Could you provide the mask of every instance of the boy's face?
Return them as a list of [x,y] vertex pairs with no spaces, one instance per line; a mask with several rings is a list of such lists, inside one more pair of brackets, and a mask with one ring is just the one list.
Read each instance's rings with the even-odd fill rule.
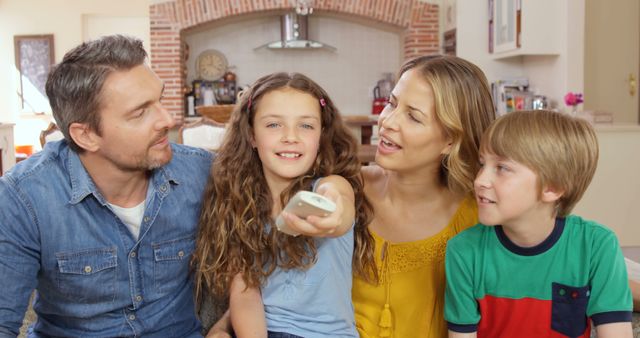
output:
[[503,158],[489,152],[481,151],[480,156],[481,168],[474,182],[474,187],[478,208],[480,222],[486,225],[502,225],[506,227],[516,227],[520,229],[528,225],[534,226],[542,220],[548,219],[553,210],[553,203],[546,203],[540,198],[537,174],[529,168],[519,163],[509,159]]

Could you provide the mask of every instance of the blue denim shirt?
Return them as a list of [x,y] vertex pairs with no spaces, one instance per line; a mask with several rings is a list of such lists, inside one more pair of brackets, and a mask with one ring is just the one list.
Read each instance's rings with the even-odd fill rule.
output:
[[39,292],[33,306],[39,318],[29,336],[121,337],[126,336],[181,337],[200,337],[200,324],[195,315],[189,261],[195,246],[196,227],[206,183],[213,156],[206,151],[179,145],[172,145],[173,157],[170,163],[152,172],[139,239],[135,240],[131,233],[112,211],[81,163],[77,154],[69,149],[65,141],[49,143],[43,151],[20,163],[0,179],[0,286],[0,337],[16,337],[32,291],[35,287]]

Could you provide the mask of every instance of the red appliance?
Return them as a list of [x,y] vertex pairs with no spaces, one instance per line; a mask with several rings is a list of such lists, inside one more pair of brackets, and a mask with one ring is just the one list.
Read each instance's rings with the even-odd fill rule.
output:
[[390,95],[394,84],[392,79],[393,75],[392,73],[383,73],[383,79],[379,80],[374,88],[373,93],[372,114],[376,115],[380,114],[387,104]]
[[372,107],[372,114],[375,115],[379,115],[387,104],[388,102],[388,97],[381,97],[380,94],[380,87],[376,86],[373,93],[374,97]]

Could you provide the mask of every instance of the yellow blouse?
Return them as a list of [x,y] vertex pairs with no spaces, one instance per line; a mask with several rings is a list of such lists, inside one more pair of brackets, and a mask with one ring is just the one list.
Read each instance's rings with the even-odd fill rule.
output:
[[447,330],[443,312],[444,306],[445,275],[444,260],[447,241],[461,231],[477,223],[477,206],[473,196],[464,199],[449,223],[443,230],[431,237],[413,242],[393,243],[388,242],[374,233],[376,263],[380,277],[380,283],[375,286],[354,275],[352,297],[355,310],[356,325],[361,338],[394,337],[400,338],[413,337],[437,338],[447,336]]

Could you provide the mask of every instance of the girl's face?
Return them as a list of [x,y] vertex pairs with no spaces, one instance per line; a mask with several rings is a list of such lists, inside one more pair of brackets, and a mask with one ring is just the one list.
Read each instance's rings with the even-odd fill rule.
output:
[[262,97],[257,105],[253,123],[253,137],[252,144],[257,151],[262,164],[264,174],[270,187],[278,186],[282,188],[287,185],[294,179],[306,173],[312,166],[318,154],[320,139],[322,128],[321,121],[320,104],[314,96],[298,90],[287,87],[269,92]]
[[412,69],[405,72],[401,77],[393,90],[388,104],[381,113],[378,124],[379,128],[380,140],[376,155],[376,162],[383,168],[393,170],[421,170],[426,168],[439,169],[441,157],[449,151],[450,142],[436,116],[434,95],[431,87],[416,69]]

